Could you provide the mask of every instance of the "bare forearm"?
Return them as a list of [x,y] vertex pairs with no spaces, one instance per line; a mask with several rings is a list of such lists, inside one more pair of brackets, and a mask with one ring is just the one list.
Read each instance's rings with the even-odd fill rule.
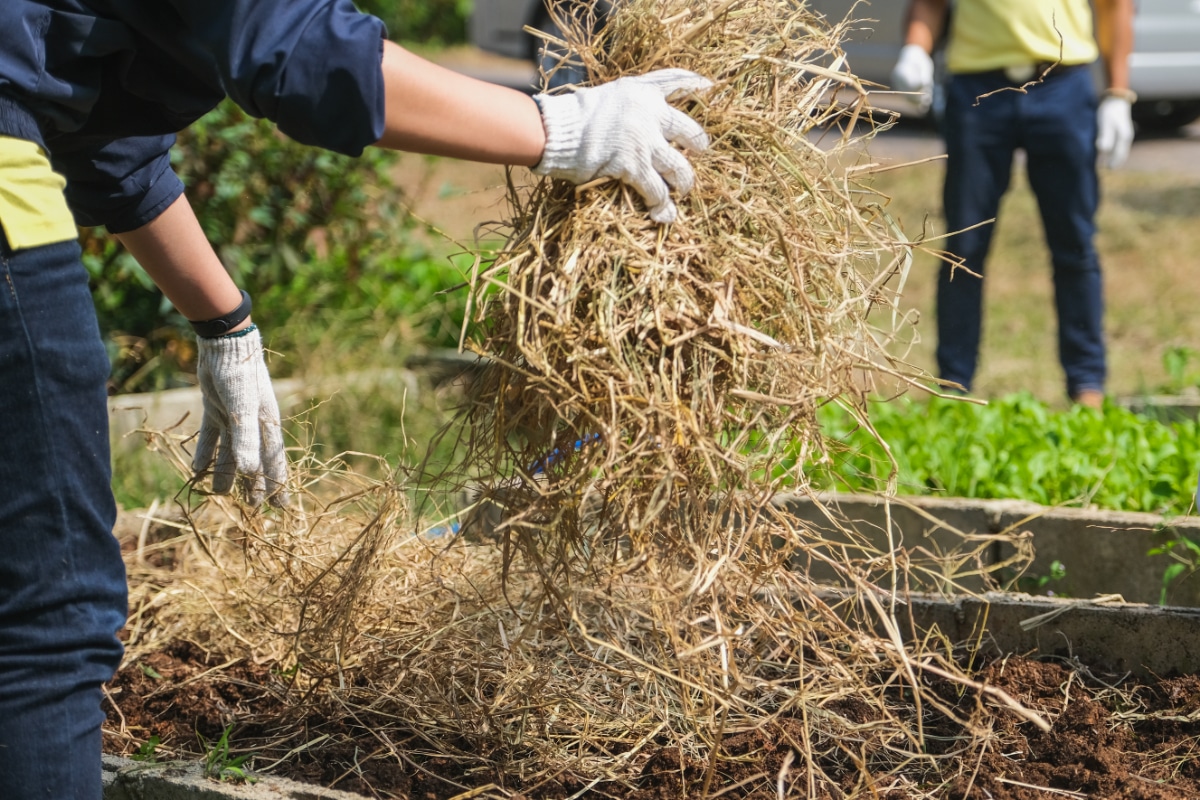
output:
[[168,209],[147,225],[117,237],[184,317],[190,320],[209,320],[226,314],[237,307],[241,300],[240,291],[224,268],[204,234],[187,199],[181,195]]
[[929,53],[933,52],[934,45],[942,35],[946,12],[946,0],[914,0],[910,3],[905,22],[904,44],[916,44]]
[[1096,22],[1097,38],[1105,62],[1109,88],[1118,89],[1128,89],[1130,85],[1129,78],[1129,59],[1133,45],[1133,0],[1096,0]]
[[531,98],[521,92],[471,78],[433,64],[388,41],[384,48],[383,66],[386,100],[386,130],[378,145],[390,149],[458,158],[477,162],[533,166],[540,160],[545,146],[545,134],[537,107]]

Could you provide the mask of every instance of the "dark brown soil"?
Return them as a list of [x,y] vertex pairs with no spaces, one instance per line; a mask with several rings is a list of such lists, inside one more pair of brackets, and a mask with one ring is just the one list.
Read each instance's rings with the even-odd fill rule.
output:
[[[123,668],[110,687],[105,743],[107,752],[130,755],[153,735],[160,740],[158,756],[199,757],[232,725],[231,741],[237,751],[253,751],[258,770],[307,742],[321,742],[271,768],[273,774],[379,797],[443,800],[492,783],[498,788],[495,794],[537,800],[574,796],[634,800],[701,797],[707,780],[709,794],[724,797],[777,797],[775,776],[790,768],[791,796],[806,797],[803,765],[795,762],[790,742],[800,741],[798,721],[783,720],[773,731],[729,735],[722,741],[720,766],[709,775],[707,764],[686,758],[676,749],[649,750],[635,786],[610,783],[577,795],[587,787],[566,780],[524,785],[484,759],[426,759],[414,754],[428,749],[418,737],[382,742],[374,731],[395,728],[394,719],[373,726],[370,712],[360,712],[355,723],[302,711],[306,704],[288,690],[288,676],[245,663],[231,663],[190,643],[178,642]],[[949,789],[937,796],[966,800],[1036,800],[1067,797],[1118,800],[1195,800],[1200,794],[1200,677],[1188,676],[1136,683],[1079,669],[1014,657],[988,665],[975,677],[999,688],[1054,722],[1049,734],[1011,715],[996,716],[988,739],[1004,745],[984,748],[977,767],[946,760]],[[947,684],[940,693],[967,718],[976,702],[975,697]],[[926,728],[932,743],[964,735],[943,721],[940,729]],[[826,787],[816,797],[845,797],[836,787]],[[853,719],[853,700],[837,711]],[[875,796],[902,800],[895,790]]]

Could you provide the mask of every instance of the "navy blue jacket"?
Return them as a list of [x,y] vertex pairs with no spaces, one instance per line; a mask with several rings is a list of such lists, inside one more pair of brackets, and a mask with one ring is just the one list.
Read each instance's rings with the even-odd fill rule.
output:
[[48,149],[54,168],[66,177],[68,201],[80,225],[104,225],[117,234],[150,222],[182,193],[182,185],[169,166],[169,152],[175,135],[228,96],[250,114],[272,120],[285,134],[301,142],[355,156],[383,134],[384,98],[381,59],[386,30],[380,20],[358,12],[350,0],[0,0],[0,134],[35,140]]

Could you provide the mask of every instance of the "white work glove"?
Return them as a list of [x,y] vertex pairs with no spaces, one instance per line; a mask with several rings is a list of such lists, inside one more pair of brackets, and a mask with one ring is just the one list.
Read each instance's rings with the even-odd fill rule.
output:
[[670,198],[669,186],[682,197],[693,187],[694,173],[686,157],[670,145],[674,143],[693,150],[707,149],[708,136],[694,119],[666,103],[670,97],[711,88],[712,81],[684,69],[664,69],[562,94],[540,94],[535,97],[541,111],[547,139],[544,154],[533,172],[579,184],[601,177],[616,178],[630,185],[643,197],[654,221],[667,224],[676,220],[677,208]]
[[914,44],[907,44],[901,50],[891,75],[892,88],[898,91],[917,94],[915,100],[923,113],[931,107],[934,81],[934,63],[932,57],[921,46]]
[[252,327],[247,331],[215,338],[198,338],[198,377],[203,399],[203,416],[192,467],[198,474],[209,468],[216,456],[212,485],[213,493],[224,494],[229,492],[238,476],[247,501],[257,508],[266,497],[271,504],[282,508],[290,499],[286,489],[287,467],[278,407],[263,354],[262,340],[258,329]]
[[1134,130],[1131,112],[1131,103],[1127,98],[1111,95],[1103,98],[1099,105],[1097,114],[1098,130],[1096,144],[1101,163],[1108,168],[1119,168],[1128,157],[1134,136]]

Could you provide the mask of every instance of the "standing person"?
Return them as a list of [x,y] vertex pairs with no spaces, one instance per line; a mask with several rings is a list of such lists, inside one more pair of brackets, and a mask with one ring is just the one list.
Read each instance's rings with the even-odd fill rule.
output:
[[0,440],[5,447],[0,462],[0,796],[6,800],[100,800],[101,688],[120,664],[127,595],[122,559],[114,536],[105,381],[109,370],[76,240],[76,224],[105,226],[119,237],[198,333],[198,373],[206,407],[193,465],[200,471],[215,466],[213,490],[223,493],[239,482],[252,502],[286,503],[286,465],[279,419],[248,297],[235,286],[206,240],[169,164],[173,135],[228,96],[249,113],[273,120],[284,133],[302,142],[356,156],[369,145],[533,168],[536,173],[582,182],[602,175],[626,181],[642,196],[651,219],[667,224],[677,213],[669,190],[686,193],[694,178],[689,162],[670,142],[701,150],[708,142],[698,123],[665,102],[674,93],[703,90],[709,81],[684,70],[665,70],[556,96],[535,98],[445,71],[388,41],[381,21],[358,12],[349,0],[3,0],[0,6]]
[[[1112,168],[1124,162],[1134,136],[1130,108],[1136,97],[1129,87],[1128,57],[1132,47],[1132,0],[1095,0],[1095,20],[1088,0],[955,0],[946,38],[946,65],[949,75],[943,124],[947,155],[943,202],[950,237],[946,248],[971,272],[982,277],[994,227],[983,223],[995,218],[1009,184],[1015,150],[1025,150],[1029,183],[1036,197],[1052,259],[1060,361],[1065,371],[1067,395],[1075,402],[1097,408],[1103,404],[1106,374],[1101,268],[1094,244],[1099,191],[1097,159]],[[983,279],[943,263],[937,291],[937,359],[940,376],[970,390],[977,366],[982,314]],[[911,0],[906,18],[906,41],[892,75],[894,88],[928,95],[932,92],[934,71],[931,53],[946,24],[948,0]],[[1107,87],[1098,98],[1090,66],[1102,56]]]

